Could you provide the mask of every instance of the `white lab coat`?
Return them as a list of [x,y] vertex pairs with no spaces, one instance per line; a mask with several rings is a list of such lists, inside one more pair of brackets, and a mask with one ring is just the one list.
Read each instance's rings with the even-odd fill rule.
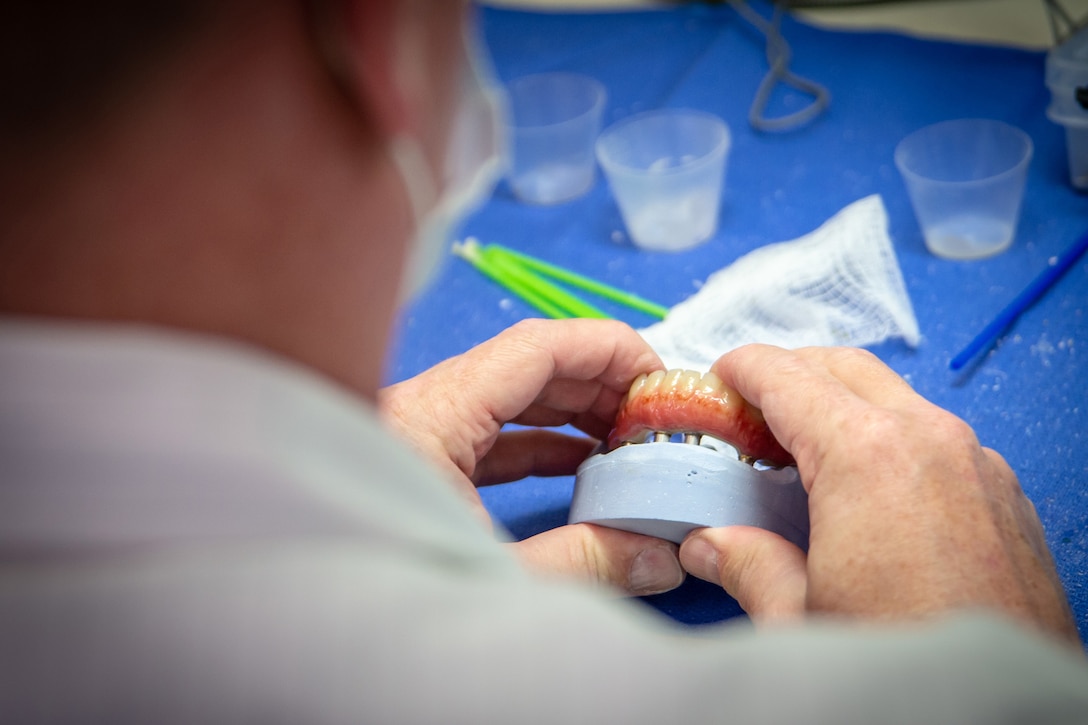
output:
[[439,477],[387,433],[365,404],[308,371],[239,344],[137,327],[0,322],[0,723],[601,723],[728,722],[759,723],[1088,723],[1088,668],[1075,657],[996,618],[966,614],[924,625],[879,628],[826,622],[757,633],[744,625],[681,629],[639,604],[528,576]]

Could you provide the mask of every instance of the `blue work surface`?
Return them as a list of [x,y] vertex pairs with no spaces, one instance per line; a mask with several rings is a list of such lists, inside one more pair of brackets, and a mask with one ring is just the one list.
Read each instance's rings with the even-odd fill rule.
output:
[[[534,254],[671,306],[684,299],[710,274],[760,245],[792,239],[811,231],[848,204],[873,193],[881,194],[888,210],[891,234],[924,338],[915,350],[893,340],[873,350],[924,396],[968,421],[984,444],[1004,453],[1043,520],[1083,638],[1088,638],[1088,300],[1088,257],[1078,261],[1051,291],[1020,318],[995,349],[958,375],[949,372],[949,360],[1068,245],[1088,230],[1088,199],[1068,185],[1063,131],[1045,117],[1044,53],[919,40],[890,34],[827,32],[786,19],[782,30],[794,50],[792,69],[827,86],[833,96],[829,110],[807,128],[784,134],[758,134],[747,124],[747,110],[766,68],[763,38],[728,7],[691,5],[656,11],[598,14],[545,14],[489,9],[482,12],[484,34],[501,80],[550,69],[580,72],[599,78],[610,91],[604,124],[638,111],[663,106],[695,107],[722,116],[733,132],[719,232],[706,245],[680,254],[644,253],[630,246],[606,183],[601,178],[583,198],[547,208],[518,203],[504,184],[461,232]],[[1015,246],[999,257],[967,263],[938,259],[927,253],[892,158],[895,144],[908,133],[928,123],[960,117],[989,117],[1007,121],[1029,132],[1036,146]],[[463,351],[535,312],[453,257],[432,289],[404,312],[388,377],[396,381]],[[485,504],[519,538],[565,523],[573,479],[533,479],[484,490]],[[691,580],[677,591],[645,600],[681,622],[705,623],[741,614],[738,605],[716,588]],[[808,99],[785,90],[775,95],[771,115],[798,109]],[[637,312],[608,309],[636,327],[650,323]]]

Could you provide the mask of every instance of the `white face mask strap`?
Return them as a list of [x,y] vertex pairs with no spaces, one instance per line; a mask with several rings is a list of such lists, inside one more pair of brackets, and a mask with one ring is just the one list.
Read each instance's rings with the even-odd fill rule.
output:
[[413,226],[410,243],[406,250],[399,295],[399,304],[404,304],[420,292],[425,285],[441,253],[441,247],[436,243],[434,226],[435,208],[441,201],[434,174],[428,164],[421,145],[416,139],[408,136],[398,136],[393,139],[388,147],[391,158],[407,194],[411,210]]
[[463,27],[466,60],[460,85],[459,103],[451,120],[450,136],[441,168],[436,171],[430,167],[419,139],[404,135],[394,137],[388,145],[389,153],[409,198],[416,228],[414,243],[409,247],[402,290],[402,303],[412,297],[423,288],[440,264],[453,227],[485,200],[504,168],[501,111],[485,58],[474,40],[471,23]]
[[388,148],[391,159],[398,171],[402,183],[409,199],[414,223],[417,229],[424,218],[437,203],[439,190],[434,175],[427,162],[421,144],[412,137],[400,135],[393,138]]

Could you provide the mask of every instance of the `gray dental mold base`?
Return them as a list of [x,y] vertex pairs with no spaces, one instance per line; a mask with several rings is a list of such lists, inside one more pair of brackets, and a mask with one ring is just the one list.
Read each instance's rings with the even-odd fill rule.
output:
[[658,442],[626,445],[609,452],[594,454],[578,467],[569,519],[570,523],[591,523],[653,536],[679,543],[693,528],[735,525],[750,525],[773,531],[807,551],[809,528],[807,497],[796,468],[760,469],[739,460],[732,448],[715,441],[701,444]]

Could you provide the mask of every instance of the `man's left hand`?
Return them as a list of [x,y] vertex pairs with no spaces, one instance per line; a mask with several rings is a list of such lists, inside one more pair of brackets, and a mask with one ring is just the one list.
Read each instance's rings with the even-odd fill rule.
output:
[[[440,468],[483,518],[489,518],[475,487],[517,480],[527,476],[571,475],[600,439],[606,436],[632,380],[639,374],[664,368],[658,356],[634,330],[620,322],[601,320],[526,320],[463,354],[443,362],[413,378],[382,390],[378,399],[385,421]],[[672,590],[684,580],[674,544],[646,536],[584,524],[562,526],[510,545],[529,568],[541,573],[575,577],[612,586],[635,596]],[[570,424],[590,437],[569,436],[546,428]],[[506,423],[530,426],[522,430],[503,431]]]

